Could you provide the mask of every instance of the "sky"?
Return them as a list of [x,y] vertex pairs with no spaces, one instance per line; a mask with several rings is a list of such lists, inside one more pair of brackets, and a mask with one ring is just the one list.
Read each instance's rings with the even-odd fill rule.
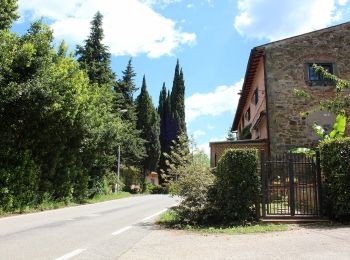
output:
[[146,76],[148,90],[152,97],[154,105],[158,106],[159,93],[163,83],[171,90],[177,58],[183,69],[186,89],[185,98],[187,130],[195,139],[198,147],[209,154],[209,142],[224,140],[232,124],[239,98],[238,94],[241,89],[250,52],[253,47],[273,41],[350,21],[350,0],[191,0],[19,0],[19,9],[21,17],[14,25],[12,29],[19,33],[25,32],[32,21],[43,17],[54,31],[56,46],[63,38],[73,51],[89,35],[91,17],[99,10],[104,16],[103,27],[105,35],[104,44],[108,46],[112,56],[112,68],[120,78],[121,74],[131,56],[136,74],[136,85],[141,87],[142,77]]

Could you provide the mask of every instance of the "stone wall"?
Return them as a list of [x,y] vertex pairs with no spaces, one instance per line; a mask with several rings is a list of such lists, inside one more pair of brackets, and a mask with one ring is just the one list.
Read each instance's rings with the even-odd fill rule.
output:
[[[280,153],[295,147],[309,147],[317,144],[317,137],[311,127],[313,121],[321,121],[326,125],[331,126],[334,121],[334,117],[324,112],[317,111],[312,114],[311,118],[302,118],[300,114],[302,112],[311,111],[317,108],[320,100],[334,96],[335,87],[331,85],[321,86],[310,86],[308,83],[308,75],[304,65],[309,62],[329,62],[335,64],[335,74],[344,79],[350,79],[350,53],[349,49],[350,35],[350,24],[349,23],[295,37],[265,45],[265,67],[268,117],[270,144],[270,150],[272,154]],[[312,93],[315,99],[306,101],[294,95],[294,89],[301,89]]]
[[250,140],[234,141],[212,142],[210,144],[210,164],[211,168],[216,167],[219,160],[223,154],[227,149],[254,149],[263,150],[264,152],[265,158],[267,158],[268,154],[268,149],[267,140],[259,139],[261,140]]

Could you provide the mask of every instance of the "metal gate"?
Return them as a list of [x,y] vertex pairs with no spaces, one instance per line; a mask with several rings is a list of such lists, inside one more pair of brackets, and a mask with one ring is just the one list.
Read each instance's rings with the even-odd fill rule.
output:
[[271,160],[265,161],[262,157],[262,195],[263,193],[262,209],[263,217],[294,216],[321,216],[321,211],[320,207],[321,203],[321,185],[320,164],[319,153],[313,156],[309,156],[302,154],[290,154],[290,153],[275,157]]

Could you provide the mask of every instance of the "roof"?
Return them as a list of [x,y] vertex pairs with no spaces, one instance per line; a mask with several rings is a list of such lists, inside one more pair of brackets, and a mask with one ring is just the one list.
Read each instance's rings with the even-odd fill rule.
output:
[[232,126],[231,131],[235,131],[238,129],[238,125],[249,93],[251,89],[260,58],[265,54],[265,48],[275,44],[282,43],[280,44],[286,43],[291,40],[304,36],[324,31],[333,29],[339,27],[346,26],[350,25],[350,22],[340,24],[336,25],[322,29],[303,34],[291,37],[261,45],[254,48],[251,51],[248,62],[245,76],[241,94],[235,116]]
[[243,85],[241,94],[233,123],[231,130],[234,131],[238,129],[238,127],[239,121],[243,112],[244,107],[253,83],[255,75],[257,69],[259,64],[260,58],[264,55],[265,49],[264,47],[256,47],[251,50],[251,51],[247,66],[246,72]]
[[222,144],[252,144],[265,143],[266,141],[266,139],[257,139],[253,140],[249,139],[244,139],[246,140],[241,140],[229,141],[231,140],[222,141],[210,142],[209,145]]

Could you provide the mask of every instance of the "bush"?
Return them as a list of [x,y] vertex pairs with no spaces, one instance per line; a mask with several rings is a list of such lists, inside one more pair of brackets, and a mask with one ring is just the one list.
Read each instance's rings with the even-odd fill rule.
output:
[[324,178],[323,203],[326,215],[334,219],[342,221],[350,221],[350,138],[344,138],[346,139],[326,140],[320,144],[321,156],[321,165]]
[[147,186],[147,191],[151,194],[165,194],[167,193],[167,189],[164,187],[159,185],[151,184],[153,183],[148,183]]
[[216,212],[217,221],[223,224],[231,224],[244,223],[253,220],[255,217],[255,204],[259,194],[259,188],[260,184],[258,176],[258,162],[257,151],[252,149],[228,149],[219,160],[216,172],[217,177],[212,194],[213,205]]

